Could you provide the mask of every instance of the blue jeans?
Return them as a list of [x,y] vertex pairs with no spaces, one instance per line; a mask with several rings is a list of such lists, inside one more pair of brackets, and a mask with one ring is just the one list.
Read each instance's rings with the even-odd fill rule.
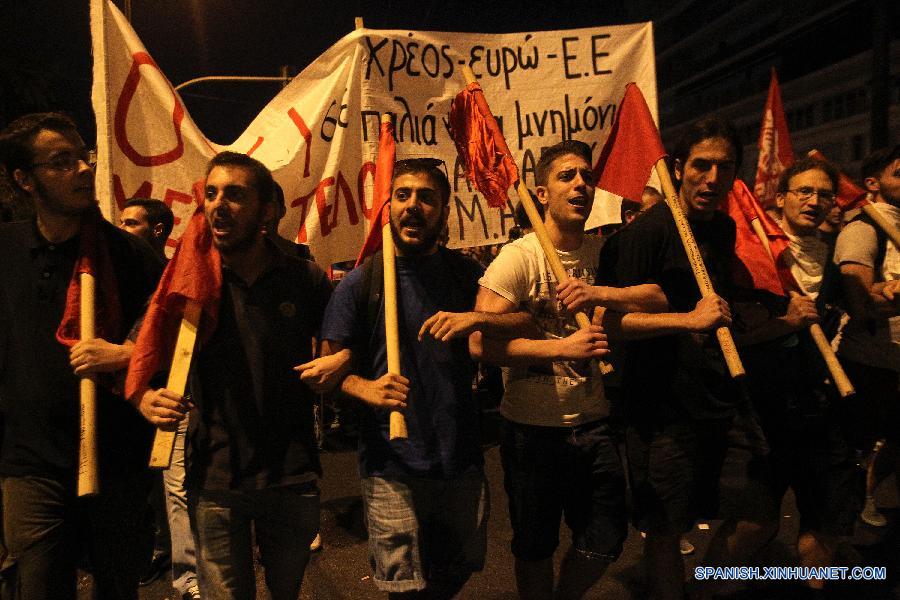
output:
[[297,600],[309,554],[309,546],[319,528],[319,491],[314,481],[310,483],[246,491],[234,490],[189,490],[188,504],[198,552],[197,561],[201,596],[207,600],[246,600],[256,598],[256,584],[253,565],[252,527],[255,531],[267,587],[273,600]]
[[171,557],[173,586],[180,594],[184,594],[193,586],[198,585],[195,546],[191,531],[187,505],[187,494],[184,487],[185,473],[185,442],[188,419],[183,419],[176,433],[170,468],[162,473],[165,493],[165,502],[171,539]]
[[374,583],[380,590],[397,593],[429,589],[433,598],[450,597],[464,585],[472,573],[483,569],[487,539],[486,530],[490,504],[487,484],[482,469],[473,467],[456,477],[445,480],[420,478],[407,476],[396,478],[362,477],[362,494],[365,505]]

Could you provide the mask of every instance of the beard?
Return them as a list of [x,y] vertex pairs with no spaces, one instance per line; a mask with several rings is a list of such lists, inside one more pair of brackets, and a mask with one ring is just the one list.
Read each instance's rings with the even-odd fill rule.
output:
[[76,217],[86,212],[97,205],[96,199],[84,206],[73,205],[61,199],[37,178],[34,181],[36,196],[40,198],[39,202],[43,210],[56,215],[71,217]]
[[[420,242],[413,244],[409,244],[402,239],[397,226],[392,218],[390,224],[391,230],[395,245],[404,255],[411,256],[415,256],[424,255],[430,252],[436,246],[443,228],[443,223],[440,221],[433,226],[424,230]],[[425,220],[420,216],[406,216],[399,221],[401,226],[407,225],[426,226]]]

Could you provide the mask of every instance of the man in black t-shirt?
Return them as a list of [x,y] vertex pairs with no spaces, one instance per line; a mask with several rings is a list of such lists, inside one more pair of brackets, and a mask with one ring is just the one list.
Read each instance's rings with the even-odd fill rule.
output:
[[242,599],[255,596],[256,586],[253,565],[252,530],[256,538],[269,592],[274,600],[295,600],[299,594],[311,542],[319,527],[319,493],[317,482],[321,470],[313,427],[314,394],[294,375],[293,366],[312,360],[312,338],[317,336],[331,289],[325,274],[312,262],[284,255],[266,237],[264,225],[274,214],[272,175],[265,166],[248,156],[225,151],[212,159],[206,173],[204,211],[214,244],[222,258],[222,287],[216,329],[194,354],[190,384],[191,400],[164,389],[140,393],[140,410],[153,424],[164,425],[181,421],[192,404],[198,411],[191,416],[187,437],[189,461],[186,482],[191,522],[195,532],[201,596]]
[[620,336],[628,341],[623,378],[627,448],[637,528],[646,533],[645,555],[654,574],[656,598],[681,598],[683,594],[684,566],[679,550],[679,539],[699,516],[716,511],[718,479],[727,445],[726,439],[739,397],[739,390],[730,378],[713,334],[717,327],[731,324],[730,310],[725,300],[731,293],[731,267],[734,251],[735,223],[716,209],[731,188],[741,157],[741,146],[732,126],[716,117],[699,121],[687,129],[674,154],[674,174],[680,185],[678,200],[689,221],[715,289],[720,295],[702,299],[668,205],[660,203],[647,210],[616,235],[616,242],[607,245],[601,254],[601,281],[623,287],[654,283],[665,295],[673,313],[610,315],[606,317],[611,339]]
[[[124,335],[141,312],[160,275],[161,265],[148,244],[113,227],[101,218],[94,193],[94,173],[84,143],[70,118],[54,112],[22,116],[0,133],[0,159],[14,184],[35,203],[36,219],[0,226],[0,404],[3,428],[0,467],[6,542],[17,563],[20,598],[76,598],[76,568],[86,548],[98,597],[137,598],[137,583],[150,546],[143,525],[143,508],[149,487],[147,464],[152,430],[113,388],[107,374],[126,367],[132,350]],[[70,350],[56,339],[66,308],[67,293],[77,259],[86,254],[96,256],[97,338],[76,343]],[[100,494],[89,498],[76,498],[79,451],[79,376],[97,375],[97,439]]]

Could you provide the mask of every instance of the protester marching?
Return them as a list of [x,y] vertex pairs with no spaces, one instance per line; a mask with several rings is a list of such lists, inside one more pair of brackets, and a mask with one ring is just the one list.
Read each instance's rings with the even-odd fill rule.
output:
[[[897,509],[883,497],[900,498],[900,145],[892,139],[858,155],[859,174],[830,159],[834,146],[793,138],[778,76],[772,67],[758,132],[754,181],[742,179],[746,147],[734,122],[710,109],[681,125],[670,141],[661,135],[653,23],[492,35],[356,28],[304,68],[229,146],[208,140],[121,11],[110,0],[90,0],[96,149],[80,136],[91,128],[54,109],[3,116],[0,150],[0,600],[158,599],[342,598],[825,598],[894,597],[900,589]],[[339,505],[357,518],[354,556],[333,567],[357,586],[319,585]],[[506,577],[486,583],[500,563]]]

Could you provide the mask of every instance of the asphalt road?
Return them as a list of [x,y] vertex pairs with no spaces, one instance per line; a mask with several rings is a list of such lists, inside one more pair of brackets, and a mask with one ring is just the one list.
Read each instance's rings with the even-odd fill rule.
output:
[[[312,557],[300,598],[322,600],[384,598],[371,582],[353,442],[334,434],[328,439],[322,459],[325,476],[321,482],[323,550]],[[892,522],[887,528],[874,529],[859,522],[853,539],[839,548],[839,565],[887,566],[888,582],[832,585],[832,598],[900,599],[900,510],[894,481],[891,477],[879,489],[879,502]],[[487,600],[516,599],[511,555],[509,551],[510,534],[498,447],[489,444],[486,448],[486,468],[491,486],[491,511],[486,569],[471,579],[468,588],[469,597]],[[622,554],[587,597],[615,600],[648,598],[649,580],[641,565],[642,547],[640,534],[632,528]],[[782,526],[777,539],[749,564],[759,566],[792,566],[797,564],[792,544],[796,539],[798,523],[792,494],[788,493],[783,506]],[[733,587],[725,597],[739,599],[766,599],[798,598],[802,592],[795,583],[758,583]],[[722,479],[722,509],[724,516],[736,508],[731,492],[739,483],[739,474],[747,454],[735,449],[730,455]],[[687,537],[696,547],[696,553],[686,558],[689,580],[695,566],[704,564],[701,557],[720,521],[699,524]],[[166,580],[141,589],[141,600],[177,598]],[[259,598],[267,598],[260,568],[258,575]],[[560,548],[568,547],[569,539],[564,527]],[[85,599],[90,586],[87,578],[82,586]]]

